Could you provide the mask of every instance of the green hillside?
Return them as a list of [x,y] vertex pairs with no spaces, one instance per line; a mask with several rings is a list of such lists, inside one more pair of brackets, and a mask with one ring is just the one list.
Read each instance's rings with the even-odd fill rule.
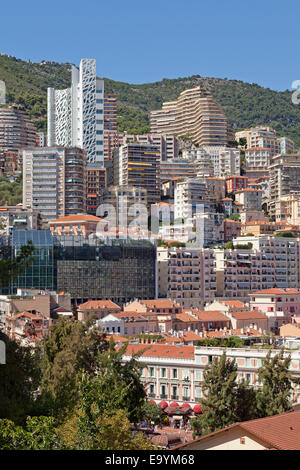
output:
[[[258,86],[240,81],[214,78],[208,78],[197,76],[174,79],[164,79],[158,82],[138,85],[124,83],[105,78],[105,92],[114,93],[118,96],[118,125],[120,130],[131,132],[147,132],[149,128],[149,110],[160,109],[163,102],[176,99],[181,91],[201,83],[210,90],[212,94],[221,105],[234,128],[240,129],[254,125],[268,125],[275,128],[280,136],[286,135],[291,138],[300,146],[300,107],[291,103],[291,91],[278,92]],[[9,103],[16,103],[24,107],[36,122],[36,128],[46,130],[46,99],[47,87],[63,88],[70,86],[70,64],[61,64],[50,62],[38,64],[24,61],[6,56],[0,56],[0,80],[6,81],[7,91],[7,99]]]

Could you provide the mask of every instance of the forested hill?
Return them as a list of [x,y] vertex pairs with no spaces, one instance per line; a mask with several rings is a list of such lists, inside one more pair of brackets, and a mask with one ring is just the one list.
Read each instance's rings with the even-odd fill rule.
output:
[[[199,84],[203,84],[222,106],[229,120],[236,129],[240,129],[255,125],[267,125],[275,128],[280,136],[286,135],[291,138],[300,146],[300,105],[292,104],[290,91],[279,92],[261,87],[256,84],[251,84],[240,81],[215,78],[207,78],[196,75],[191,77],[172,79],[164,79],[158,82],[137,85],[120,82],[105,78],[105,93],[115,93],[118,97],[118,121],[119,129],[131,132],[147,132],[149,128],[149,110],[160,109],[163,102],[176,99],[181,91]],[[37,128],[45,130],[46,122],[46,105],[47,87],[63,88],[70,86],[70,64],[60,64],[53,62],[32,63],[2,55],[0,59],[0,80],[6,81],[8,102],[22,105],[36,121]]]

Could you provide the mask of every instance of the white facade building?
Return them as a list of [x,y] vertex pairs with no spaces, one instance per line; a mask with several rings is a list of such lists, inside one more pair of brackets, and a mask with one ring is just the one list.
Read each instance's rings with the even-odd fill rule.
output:
[[214,168],[214,177],[222,178],[231,175],[240,175],[240,151],[239,149],[223,147],[215,146],[204,146],[203,148],[209,155],[213,162]]
[[2,105],[6,104],[6,86],[4,81],[0,80],[0,105]]
[[96,78],[96,59],[81,59],[79,70],[72,65],[72,83],[70,88],[63,90],[56,90],[52,88],[48,88],[48,146],[53,146],[58,145],[68,147],[78,147],[86,150],[88,163],[103,163],[104,157],[104,139],[103,135],[104,123],[103,112],[104,114],[104,81]]

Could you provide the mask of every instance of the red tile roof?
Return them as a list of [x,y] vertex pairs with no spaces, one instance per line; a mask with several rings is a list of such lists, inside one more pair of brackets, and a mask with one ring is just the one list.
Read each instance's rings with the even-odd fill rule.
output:
[[282,295],[293,294],[300,294],[300,289],[292,288],[272,288],[270,289],[266,289],[264,290],[251,292],[249,295],[253,295],[270,294],[278,294]]
[[234,318],[238,320],[257,319],[267,319],[268,317],[262,313],[255,310],[251,310],[253,311],[232,312],[230,312],[230,315]]
[[168,309],[175,308],[179,308],[179,305],[174,302],[174,301],[167,299],[153,299],[149,300],[140,300],[139,302],[149,308],[159,308],[159,309],[163,308]]
[[191,444],[194,450],[197,442],[207,439],[210,439],[210,443],[212,437],[226,431],[228,433],[231,429],[238,428],[250,434],[251,437],[260,441],[267,449],[288,450],[299,450],[300,434],[300,410],[298,410],[272,416],[234,424],[223,429],[199,438],[191,442],[176,447],[176,449],[188,449]]
[[129,344],[126,351],[126,355],[132,355],[142,350],[147,349],[142,355],[142,357],[154,357],[175,358],[194,359],[194,346],[179,346],[160,344],[156,344],[148,346],[147,345],[139,344],[140,345]]
[[98,222],[103,220],[105,220],[98,217],[92,215],[84,214],[79,214],[75,215],[71,215],[59,218],[60,219],[50,220],[49,223],[50,225],[54,223],[56,224],[70,222]]
[[121,310],[121,309],[118,305],[114,303],[110,300],[91,300],[93,301],[88,301],[80,305],[78,308],[79,312],[81,310],[99,309],[103,309],[107,308],[112,309],[117,309]]
[[246,304],[238,300],[221,300],[219,301],[222,305],[223,304],[232,308],[232,307],[237,308],[244,308]]

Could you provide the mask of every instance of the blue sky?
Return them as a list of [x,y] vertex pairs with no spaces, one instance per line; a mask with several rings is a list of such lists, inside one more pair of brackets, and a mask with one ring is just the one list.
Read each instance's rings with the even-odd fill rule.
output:
[[204,76],[243,80],[277,90],[290,89],[292,81],[300,79],[299,55],[300,37],[299,19],[300,15],[300,2],[293,0],[288,1],[253,0],[246,2],[242,0],[138,0],[53,0],[46,2],[30,0],[1,1],[0,42],[0,51],[27,60],[38,62],[45,60],[78,64],[82,57],[97,58],[97,72],[99,76],[132,83],[142,83],[158,81],[164,78],[175,78],[198,74]]

